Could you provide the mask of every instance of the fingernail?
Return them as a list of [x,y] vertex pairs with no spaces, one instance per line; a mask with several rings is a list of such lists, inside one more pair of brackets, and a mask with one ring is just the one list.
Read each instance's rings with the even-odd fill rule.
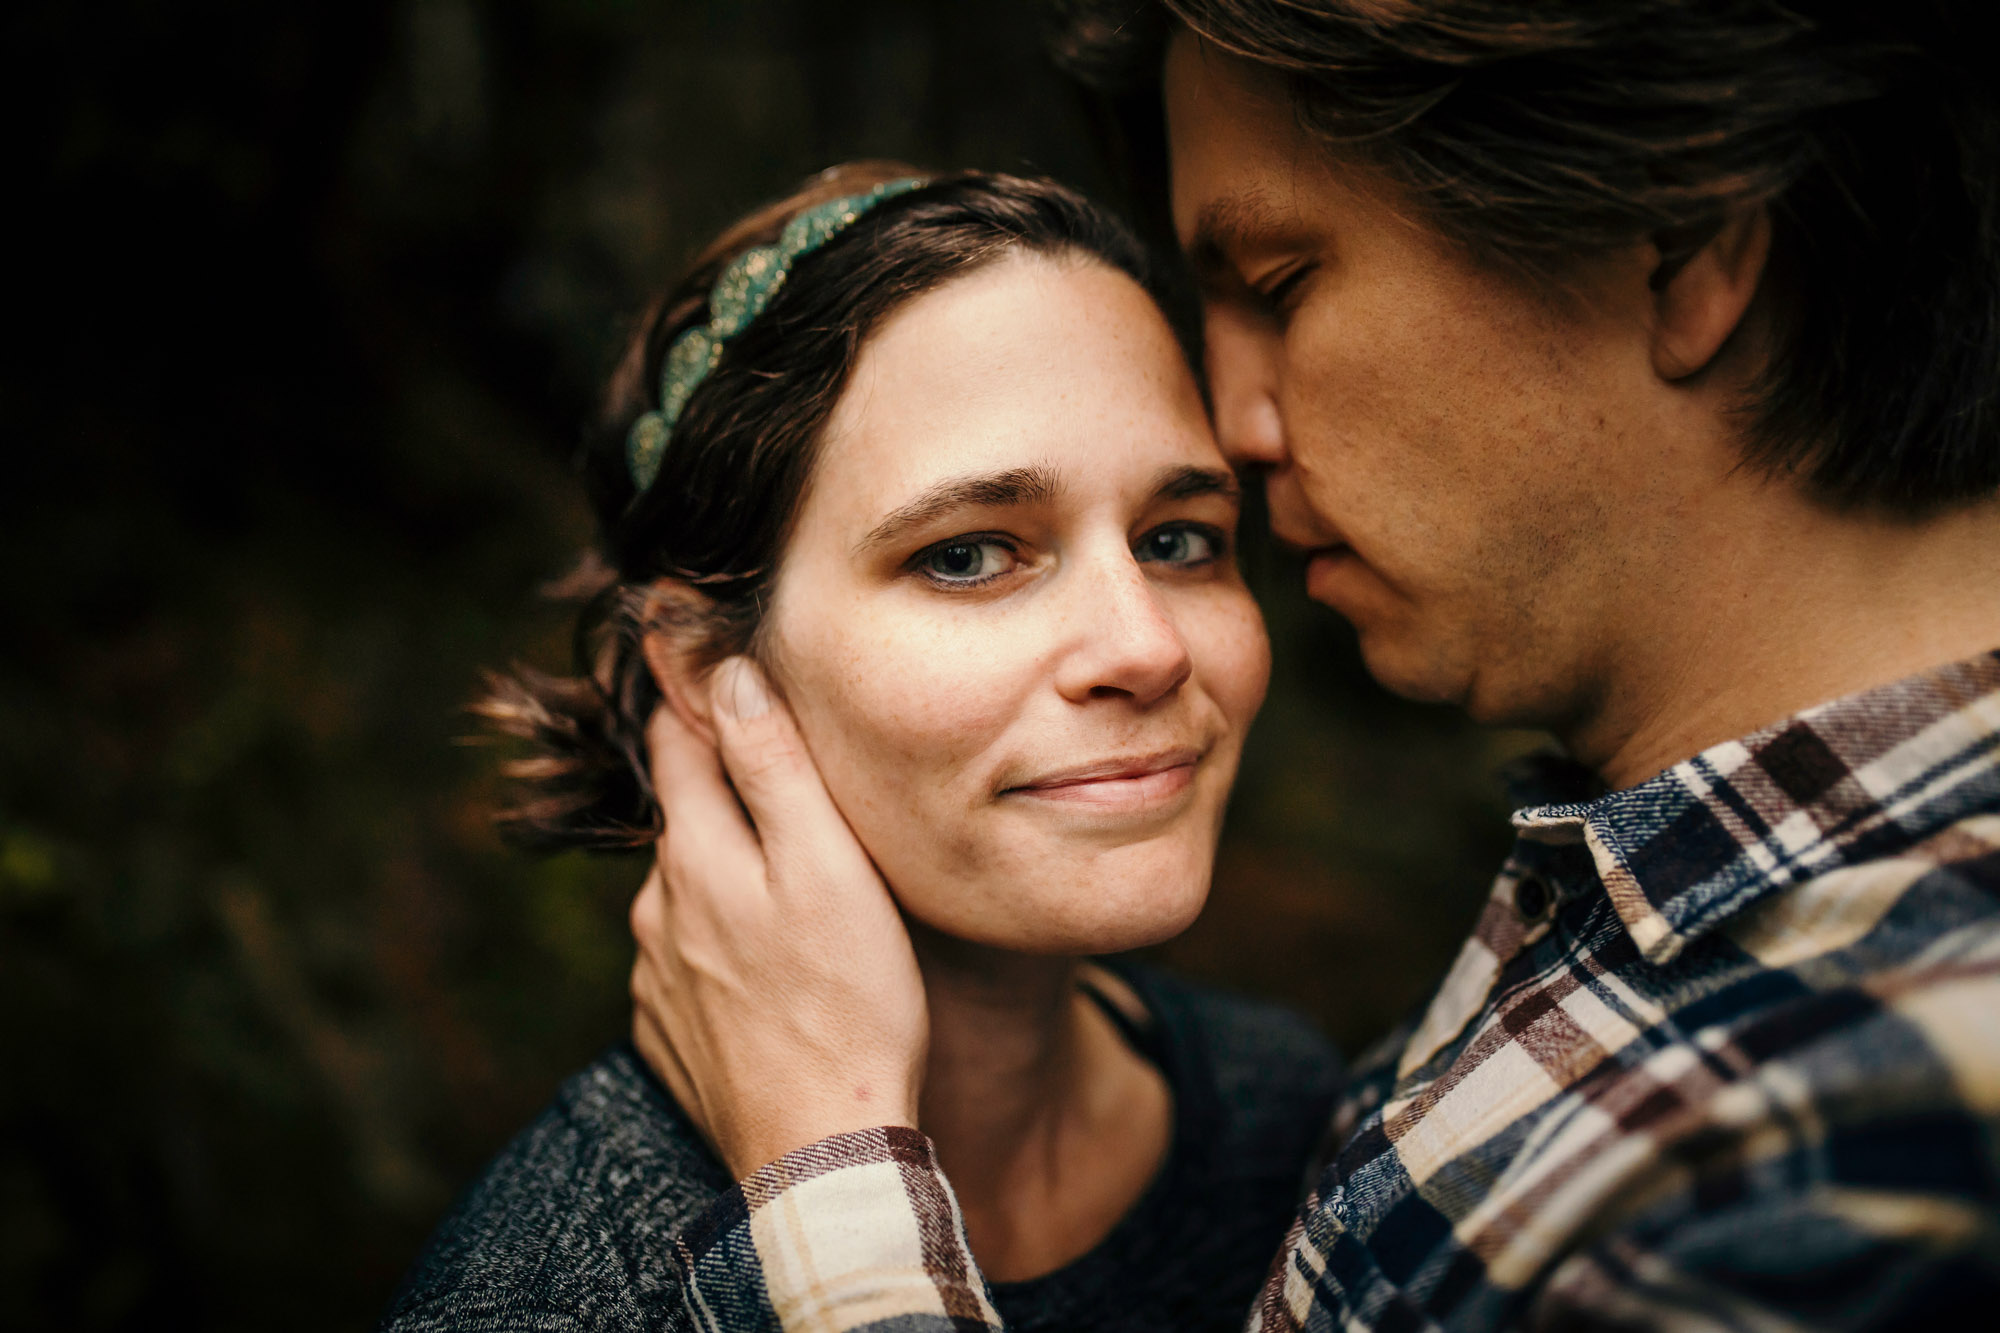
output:
[[725,661],[721,669],[730,675],[718,692],[737,721],[751,721],[764,715],[770,708],[770,696],[755,665],[744,657],[733,657]]

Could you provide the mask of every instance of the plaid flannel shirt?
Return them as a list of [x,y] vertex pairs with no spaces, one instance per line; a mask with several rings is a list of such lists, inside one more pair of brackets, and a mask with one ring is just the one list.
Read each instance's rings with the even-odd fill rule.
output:
[[[1251,1330],[1566,1328],[1869,1328],[1912,1325],[1980,1303],[2000,1309],[2000,652],[1834,702],[1706,752],[1635,788],[1516,813],[1517,841],[1472,936],[1426,1011],[1358,1072],[1335,1118],[1336,1144],[1248,1320]],[[916,1131],[888,1129],[830,1138],[761,1169],[680,1238],[680,1279],[698,1329],[903,1333],[1000,1328],[929,1143]]]

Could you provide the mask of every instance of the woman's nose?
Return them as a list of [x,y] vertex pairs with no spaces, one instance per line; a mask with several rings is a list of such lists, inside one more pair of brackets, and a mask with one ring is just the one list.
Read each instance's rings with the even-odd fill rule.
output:
[[1205,358],[1218,441],[1232,465],[1280,466],[1286,458],[1286,440],[1277,400],[1283,336],[1261,315],[1227,300],[1210,301],[1204,312]]
[[1083,593],[1073,604],[1074,646],[1057,672],[1057,688],[1064,698],[1079,703],[1095,698],[1123,696],[1145,708],[1173,694],[1191,676],[1192,660],[1187,644],[1144,569],[1128,556],[1120,568],[1078,570]]

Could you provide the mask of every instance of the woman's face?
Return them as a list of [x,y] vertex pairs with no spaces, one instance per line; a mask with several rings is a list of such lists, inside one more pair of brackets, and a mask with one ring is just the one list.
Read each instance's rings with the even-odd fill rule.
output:
[[1234,565],[1237,487],[1213,439],[1195,383],[1162,316],[1138,284],[1098,261],[1013,255],[912,301],[872,333],[829,425],[823,453],[781,564],[764,627],[763,655],[794,710],[831,793],[911,917],[947,935],[1038,954],[1109,952],[1157,941],[1185,929],[1203,905],[1227,792],[1268,677],[1268,645],[1258,611]]

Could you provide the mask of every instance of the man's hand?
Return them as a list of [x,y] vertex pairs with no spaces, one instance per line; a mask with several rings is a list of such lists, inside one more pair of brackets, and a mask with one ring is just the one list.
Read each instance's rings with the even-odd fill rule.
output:
[[737,657],[718,668],[712,696],[717,745],[712,747],[663,706],[649,728],[652,772],[666,822],[653,869],[631,909],[631,926],[639,947],[632,976],[635,1044],[740,1178],[791,1150],[837,1133],[885,1125],[914,1126],[927,1039],[926,999],[908,936],[884,883],[826,791],[788,710],[771,694],[755,664]]

